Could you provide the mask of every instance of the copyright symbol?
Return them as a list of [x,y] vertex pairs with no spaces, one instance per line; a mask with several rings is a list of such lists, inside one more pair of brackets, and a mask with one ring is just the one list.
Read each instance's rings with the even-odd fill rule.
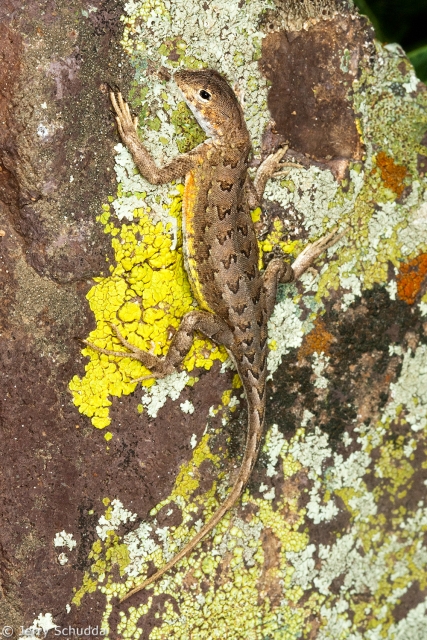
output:
[[14,632],[13,628],[10,626],[7,625],[3,627],[2,632],[3,637],[8,638],[12,637]]

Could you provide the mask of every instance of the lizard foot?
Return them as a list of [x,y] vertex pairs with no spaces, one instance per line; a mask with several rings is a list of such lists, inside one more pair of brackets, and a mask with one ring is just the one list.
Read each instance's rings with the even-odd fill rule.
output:
[[293,270],[296,278],[300,277],[322,253],[335,244],[346,234],[348,230],[347,227],[344,231],[340,231],[336,228],[331,232],[313,243],[308,244],[298,256],[292,265]]
[[134,137],[137,131],[138,121],[138,117],[132,117],[128,103],[123,99],[122,94],[118,91],[117,98],[113,92],[110,92],[110,99],[116,115],[116,119],[120,135],[123,141],[127,141],[130,137]]
[[117,357],[136,359],[141,362],[144,366],[152,371],[151,375],[144,376],[131,382],[138,382],[146,379],[163,377],[171,372],[165,369],[163,359],[139,348],[127,341],[121,334],[117,326],[112,323],[109,323],[121,344],[129,351],[118,351],[101,348],[87,340],[82,340],[82,342],[92,349],[101,353]]
[[294,273],[289,261],[290,256],[283,251],[279,245],[275,245],[270,252],[263,254],[264,265],[266,266],[264,278],[265,280],[270,277],[265,275],[270,272],[277,271],[278,275],[278,281],[282,283],[288,283],[294,280]]
[[[285,162],[278,165],[279,171],[275,171],[272,175],[272,177],[276,177],[285,176],[289,174],[291,168],[297,168],[302,169],[306,168],[302,165],[298,163],[292,162]],[[283,167],[289,167],[289,169],[283,170]]]

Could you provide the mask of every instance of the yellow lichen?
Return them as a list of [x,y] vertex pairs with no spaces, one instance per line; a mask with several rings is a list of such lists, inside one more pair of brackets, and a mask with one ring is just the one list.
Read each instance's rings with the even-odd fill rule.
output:
[[[105,278],[95,278],[96,283],[86,295],[97,324],[96,328],[88,337],[88,341],[101,348],[121,352],[127,351],[118,338],[111,324],[116,326],[124,338],[138,348],[162,357],[167,353],[173,332],[177,330],[184,314],[194,309],[192,294],[183,265],[181,232],[178,228],[177,249],[172,251],[171,225],[153,222],[144,208],[135,210],[133,222],[116,227],[110,220],[109,207],[105,204],[103,213],[98,218],[111,238],[115,256],[115,265],[110,267],[110,275]],[[138,361],[129,357],[114,357],[86,347],[81,353],[90,357],[83,379],[75,375],[70,384],[74,401],[80,412],[90,417],[94,426],[101,429],[110,424],[109,409],[111,405],[110,397],[131,394],[139,384],[133,380],[149,375],[149,371]],[[183,366],[190,372],[195,366],[210,369],[215,359],[224,361],[227,355],[225,350],[202,338],[196,338]],[[180,218],[183,185],[177,185],[178,194],[173,198],[169,211],[170,217]],[[142,381],[142,385],[148,387],[154,384],[153,378]]]
[[286,235],[283,222],[277,217],[273,222],[273,226],[272,231],[259,241],[260,253],[260,268],[263,268],[263,254],[271,252],[275,246],[276,247],[280,248],[283,253],[291,256],[295,255],[301,244],[299,241],[285,241],[284,238]]

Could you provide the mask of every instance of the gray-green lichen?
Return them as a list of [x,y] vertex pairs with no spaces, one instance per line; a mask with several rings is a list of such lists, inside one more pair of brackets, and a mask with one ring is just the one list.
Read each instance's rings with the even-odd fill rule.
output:
[[[427,527],[427,505],[398,506],[389,521],[380,511],[384,495],[394,501],[411,489],[415,470],[415,453],[427,463],[424,441],[427,424],[427,351],[424,344],[403,352],[398,344],[391,350],[403,363],[399,377],[389,387],[390,399],[377,417],[366,420],[359,416],[347,425],[341,454],[333,451],[327,435],[321,432],[307,409],[295,435],[286,441],[276,424],[268,425],[263,454],[267,462],[263,479],[257,490],[245,490],[240,509],[228,514],[215,529],[208,543],[185,559],[150,588],[148,601],[142,605],[122,604],[117,628],[109,628],[116,596],[122,596],[145,577],[151,562],[160,568],[202,525],[226,494],[232,478],[219,470],[217,483],[200,495],[200,466],[205,459],[219,467],[220,458],[211,451],[211,428],[194,448],[192,460],[182,467],[171,495],[152,510],[149,520],[123,536],[119,525],[135,518],[118,500],[108,505],[90,556],[92,564],[73,600],[76,606],[95,589],[105,594],[105,610],[101,626],[109,629],[110,637],[138,638],[143,634],[144,616],[151,611],[155,595],[168,595],[163,610],[153,614],[158,621],[149,638],[243,639],[316,637],[325,640],[363,640],[422,638],[425,634],[427,600],[414,607],[406,618],[395,621],[393,610],[415,582],[425,590],[427,553],[420,542]],[[331,291],[340,289],[339,308],[342,313],[365,291],[379,285],[387,288],[391,299],[408,297],[395,278],[402,265],[427,251],[427,179],[418,171],[417,156],[427,152],[421,141],[427,128],[427,92],[418,82],[409,63],[398,47],[377,45],[372,67],[365,63],[349,97],[358,118],[358,128],[366,150],[365,158],[350,167],[349,181],[339,183],[328,170],[291,168],[286,180],[274,179],[267,184],[266,197],[301,217],[310,238],[318,237],[338,223],[348,225],[348,234],[329,253],[336,256],[318,272],[309,272],[302,279],[302,293],[294,285],[284,288],[284,299],[278,302],[269,325],[271,376],[288,350],[299,348],[321,315]],[[241,97],[256,152],[270,116],[266,107],[267,85],[257,66],[262,37],[261,20],[266,11],[275,9],[271,0],[248,0],[243,8],[238,0],[210,3],[153,0],[131,1],[125,4],[123,47],[133,59],[136,81],[143,85],[142,91],[134,90],[133,105],[144,112],[142,136],[160,163],[199,140],[200,132],[184,109],[172,82],[167,85],[154,75],[144,75],[150,64],[167,68],[211,66],[227,76]],[[132,218],[133,210],[147,204],[156,219],[169,220],[170,187],[153,187],[135,173],[128,151],[118,145],[117,176],[122,185],[112,206],[119,218]],[[310,355],[315,392],[327,390],[329,359],[321,347]],[[321,544],[310,538],[313,528],[332,524],[341,509],[349,519],[345,532]],[[160,528],[155,518],[161,508],[173,506],[183,514],[180,526]],[[230,391],[210,413],[227,421],[236,404]],[[168,395],[166,382],[146,402],[155,412]],[[309,478],[308,502],[301,508],[298,480],[302,472]],[[406,426],[409,437],[390,437],[394,422]],[[427,316],[427,293],[418,307]],[[113,564],[119,566],[120,580],[113,571]],[[178,399],[181,387],[173,384]],[[278,494],[275,487],[287,488]]]

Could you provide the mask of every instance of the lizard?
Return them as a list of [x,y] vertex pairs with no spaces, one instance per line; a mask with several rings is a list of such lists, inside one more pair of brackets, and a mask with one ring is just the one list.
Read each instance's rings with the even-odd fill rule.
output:
[[281,148],[268,156],[260,165],[253,180],[249,177],[248,170],[252,149],[250,137],[240,102],[226,79],[215,70],[206,69],[197,71],[181,70],[175,72],[174,79],[188,106],[209,138],[190,151],[176,157],[163,167],[158,166],[138,137],[137,124],[121,94],[110,93],[120,136],[143,177],[153,184],[164,184],[185,176],[183,199],[183,229],[184,261],[191,288],[200,308],[186,314],[172,340],[167,355],[160,357],[137,348],[124,338],[113,323],[112,328],[126,351],[106,350],[84,340],[89,347],[108,355],[133,358],[141,362],[151,373],[150,377],[161,378],[177,370],[191,347],[194,333],[199,332],[217,344],[225,346],[235,365],[242,382],[248,407],[248,422],[245,448],[239,472],[230,492],[214,514],[184,547],[161,568],[121,598],[122,602],[155,581],[193,550],[235,504],[247,484],[258,455],[264,424],[268,348],[267,324],[274,307],[279,282],[290,282],[300,276],[322,252],[334,244],[344,234],[333,231],[302,251],[291,266],[280,257],[273,257],[262,274],[259,268],[259,250],[251,211],[261,203],[267,180],[286,164],[281,161],[288,147]]

